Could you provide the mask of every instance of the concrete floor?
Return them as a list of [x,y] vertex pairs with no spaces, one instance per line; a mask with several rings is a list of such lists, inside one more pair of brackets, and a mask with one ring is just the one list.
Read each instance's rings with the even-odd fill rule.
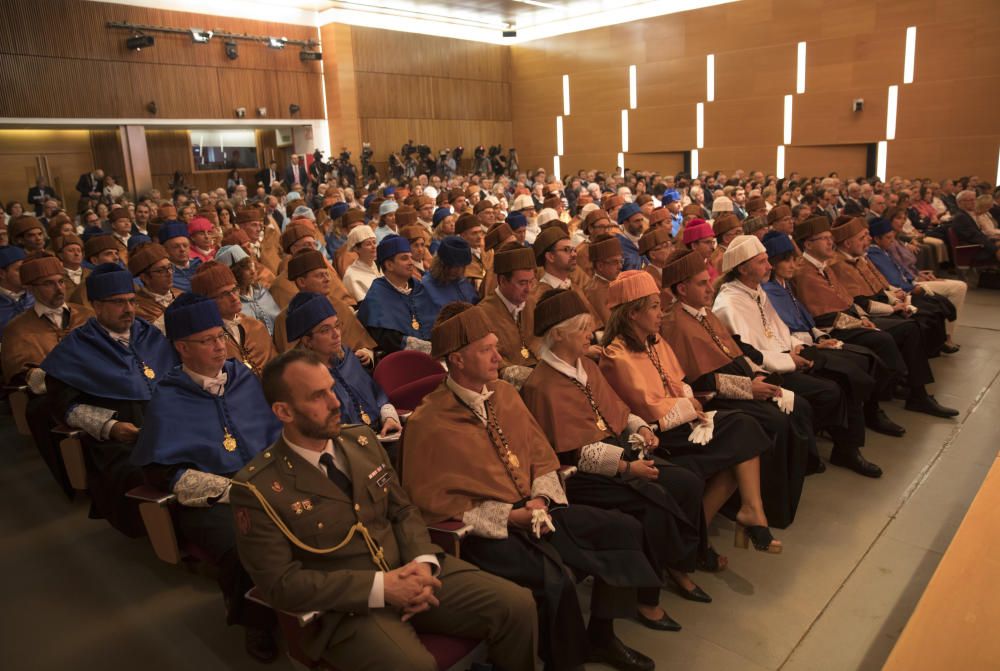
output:
[[[883,664],[996,455],[1000,430],[995,419],[1000,413],[1000,292],[970,291],[957,340],[963,347],[959,355],[935,359],[935,393],[940,402],[963,410],[957,420],[940,420],[904,411],[900,401],[885,406],[891,417],[909,429],[903,440],[870,434],[866,455],[885,469],[884,478],[875,482],[834,467],[807,480],[795,525],[778,533],[785,546],[784,555],[772,556],[732,548],[732,526],[725,521],[712,527],[714,547],[730,557],[730,570],[716,575],[699,573],[694,578],[715,600],[710,606],[687,602],[666,591],[660,603],[685,627],[679,634],[655,633],[629,621],[616,626],[625,641],[655,658],[659,669],[823,671],[876,670]],[[0,416],[0,574],[4,586],[0,610],[0,667],[14,671],[60,669],[227,669],[290,668],[285,658],[266,668],[244,655],[240,629],[224,627],[224,608],[212,579],[157,561],[145,541],[122,538],[104,523],[87,520],[87,501],[66,502],[31,445],[18,437],[8,416]]]

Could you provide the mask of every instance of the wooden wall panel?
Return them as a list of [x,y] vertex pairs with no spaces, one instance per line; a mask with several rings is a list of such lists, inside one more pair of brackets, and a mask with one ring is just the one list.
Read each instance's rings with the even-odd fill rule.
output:
[[1000,115],[1000,75],[933,81],[929,82],[917,81],[910,85],[900,86],[897,119],[897,138],[917,139],[940,136],[943,130],[954,136],[977,136],[995,134],[998,130],[998,119]]
[[643,152],[686,151],[696,145],[696,107],[692,102],[662,106],[640,106],[634,110],[629,110],[630,150],[636,149]]
[[[843,143],[848,144],[870,142],[884,139],[886,128],[887,98],[888,86],[876,88],[862,88],[817,92],[808,91],[793,98],[793,121],[792,134],[793,144],[816,145]],[[853,112],[852,103],[855,98],[863,98],[865,108],[860,112]]]
[[738,100],[718,100],[705,104],[704,119],[705,147],[727,147],[760,144],[771,144],[775,146],[782,143],[783,119],[783,95],[757,98],[746,98]]
[[791,146],[786,149],[786,175],[795,172],[805,175],[825,175],[835,171],[844,179],[850,177],[864,176],[866,171],[867,151],[867,145],[838,145],[834,146]]
[[74,213],[79,199],[74,187],[79,175],[91,169],[94,163],[89,132],[85,130],[0,130],[0,199],[4,204],[15,199],[25,205],[28,189],[35,185],[35,180],[47,166],[50,184],[62,201],[65,207]]
[[[578,153],[601,153],[606,152],[613,155],[621,151],[621,121],[620,110],[615,109],[603,111],[580,111],[564,118],[564,153],[568,156]],[[551,124],[552,136],[555,137],[554,124]]]
[[650,171],[662,174],[675,174],[683,170],[685,154],[681,152],[661,152],[657,153],[644,153],[640,154],[630,153],[625,158],[626,167],[631,170],[638,171]]
[[331,152],[338,152],[343,149],[349,150],[358,161],[362,143],[353,48],[353,27],[341,24],[329,24],[321,28],[321,37],[323,44],[323,56],[327,119]]
[[114,176],[119,184],[127,189],[125,174],[125,165],[119,129],[107,129],[93,130],[89,132],[91,150],[93,158],[93,167],[99,167],[107,174]]
[[987,136],[910,139],[902,139],[887,143],[887,176],[900,175],[929,177],[933,179],[951,178],[966,175],[978,175],[983,182],[994,183],[997,175],[997,155],[1000,144],[1000,133],[995,133]]
[[767,174],[773,174],[776,169],[776,145],[756,146],[715,147],[707,146],[699,151],[699,167],[701,171],[709,171],[720,170],[729,173],[737,169],[742,169],[747,172],[759,170]]

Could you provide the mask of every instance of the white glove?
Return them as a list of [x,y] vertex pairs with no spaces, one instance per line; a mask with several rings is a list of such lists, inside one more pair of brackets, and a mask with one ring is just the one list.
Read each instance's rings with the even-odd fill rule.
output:
[[779,396],[772,397],[772,399],[785,414],[791,414],[794,408],[795,397],[793,392],[785,388],[781,388],[781,395]]
[[27,385],[32,392],[37,395],[44,395],[47,391],[45,379],[45,371],[38,367],[29,369],[26,378]]
[[637,453],[644,454],[646,450],[646,440],[638,433],[634,433],[629,435],[628,442],[629,447]]
[[418,351],[425,353],[429,355],[431,352],[431,342],[429,341],[410,336],[405,337],[404,349]]
[[362,364],[366,366],[372,364],[374,357],[374,353],[371,349],[367,348],[360,348],[354,352],[355,354]]
[[689,437],[690,442],[700,445],[706,445],[712,440],[714,432],[714,417],[717,411],[705,411],[706,420],[695,424],[693,429]]
[[503,369],[501,373],[502,379],[512,385],[519,391],[527,379],[534,370],[529,367],[517,365],[511,365]]
[[547,527],[552,532],[556,531],[551,517],[547,510],[543,509],[535,509],[532,513],[532,532],[537,538],[541,538],[543,528]]

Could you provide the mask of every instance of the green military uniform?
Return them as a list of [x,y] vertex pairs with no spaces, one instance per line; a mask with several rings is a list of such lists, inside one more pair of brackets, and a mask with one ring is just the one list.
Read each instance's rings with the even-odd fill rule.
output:
[[[492,661],[507,671],[533,670],[537,628],[534,601],[529,591],[444,553],[430,539],[418,509],[412,505],[375,434],[365,425],[345,425],[335,442],[348,463],[353,496],[349,496],[320,470],[294,452],[282,438],[251,461],[235,476],[230,496],[236,522],[239,558],[266,600],[282,611],[324,611],[318,632],[305,646],[306,653],[345,669],[437,669],[433,659],[418,640],[414,631],[487,639]],[[369,609],[368,600],[378,566],[365,538],[366,532],[386,569],[395,570],[421,555],[436,555],[441,565],[442,588],[435,593],[441,604],[403,623],[393,607]],[[285,528],[279,528],[257,497],[263,498]],[[333,552],[316,552],[342,545]]]

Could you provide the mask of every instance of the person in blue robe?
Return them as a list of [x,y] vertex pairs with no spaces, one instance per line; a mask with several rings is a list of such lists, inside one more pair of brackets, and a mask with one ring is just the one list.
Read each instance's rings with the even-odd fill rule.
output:
[[406,349],[430,352],[430,340],[431,332],[438,310],[421,282],[412,278],[413,262],[408,241],[400,236],[391,234],[378,244],[376,262],[383,271],[383,276],[374,281],[359,307],[358,317],[382,351],[389,353]]
[[275,622],[271,610],[245,600],[244,595],[253,585],[237,554],[233,514],[228,505],[229,479],[281,435],[281,425],[266,401],[260,381],[243,362],[226,358],[227,350],[222,319],[215,300],[188,293],[177,298],[164,313],[166,335],[177,351],[182,365],[172,368],[157,385],[146,409],[144,422],[130,461],[142,469],[146,482],[157,489],[174,493],[179,503],[171,512],[179,538],[196,546],[219,570],[218,582],[227,607],[229,624],[240,624],[247,628],[248,651],[255,656],[277,653],[270,631]]
[[11,246],[0,247],[0,336],[2,336],[4,326],[14,318],[34,305],[34,296],[23,288],[20,280],[19,271],[21,265],[26,257],[24,250],[20,247],[11,245]]
[[98,265],[86,280],[86,288],[95,316],[66,336],[42,361],[54,423],[64,423],[83,432],[81,439],[86,460],[92,517],[107,519],[116,529],[130,536],[142,536],[143,526],[135,503],[124,497],[129,490],[143,483],[142,472],[128,460],[156,385],[177,363],[176,353],[158,329],[135,315],[136,306],[131,274],[113,263]]
[[237,281],[242,306],[241,313],[263,323],[269,334],[273,336],[276,319],[282,310],[275,300],[268,289],[256,281],[256,274],[255,263],[243,248],[238,245],[227,245],[219,248],[214,260],[227,266],[231,269]]
[[291,301],[288,309],[287,326],[290,341],[298,341],[298,346],[314,351],[325,361],[335,382],[333,390],[340,403],[340,415],[343,424],[365,424],[383,436],[400,431],[401,425],[398,414],[385,393],[364,368],[357,356],[348,348],[343,346],[336,312],[329,300],[321,294],[300,291]]
[[617,216],[618,224],[622,231],[617,237],[621,244],[623,260],[622,270],[641,270],[649,261],[639,253],[638,242],[646,225],[646,221],[642,214],[640,207],[634,203],[627,203],[619,209]]
[[471,281],[465,277],[465,270],[472,260],[472,252],[469,243],[459,236],[452,235],[442,239],[430,269],[424,272],[421,281],[435,306],[436,312],[440,312],[441,308],[448,303],[458,301],[476,304],[479,300],[479,296]]
[[182,222],[174,220],[165,222],[160,228],[158,234],[159,243],[163,245],[174,268],[173,287],[188,293],[191,289],[191,279],[201,261],[196,258],[190,258],[190,241],[187,226]]
[[343,224],[341,219],[349,210],[347,203],[341,202],[333,203],[329,208],[328,213],[332,222],[330,231],[325,238],[328,259],[334,259],[339,248],[343,246],[347,240],[347,236],[343,229]]

